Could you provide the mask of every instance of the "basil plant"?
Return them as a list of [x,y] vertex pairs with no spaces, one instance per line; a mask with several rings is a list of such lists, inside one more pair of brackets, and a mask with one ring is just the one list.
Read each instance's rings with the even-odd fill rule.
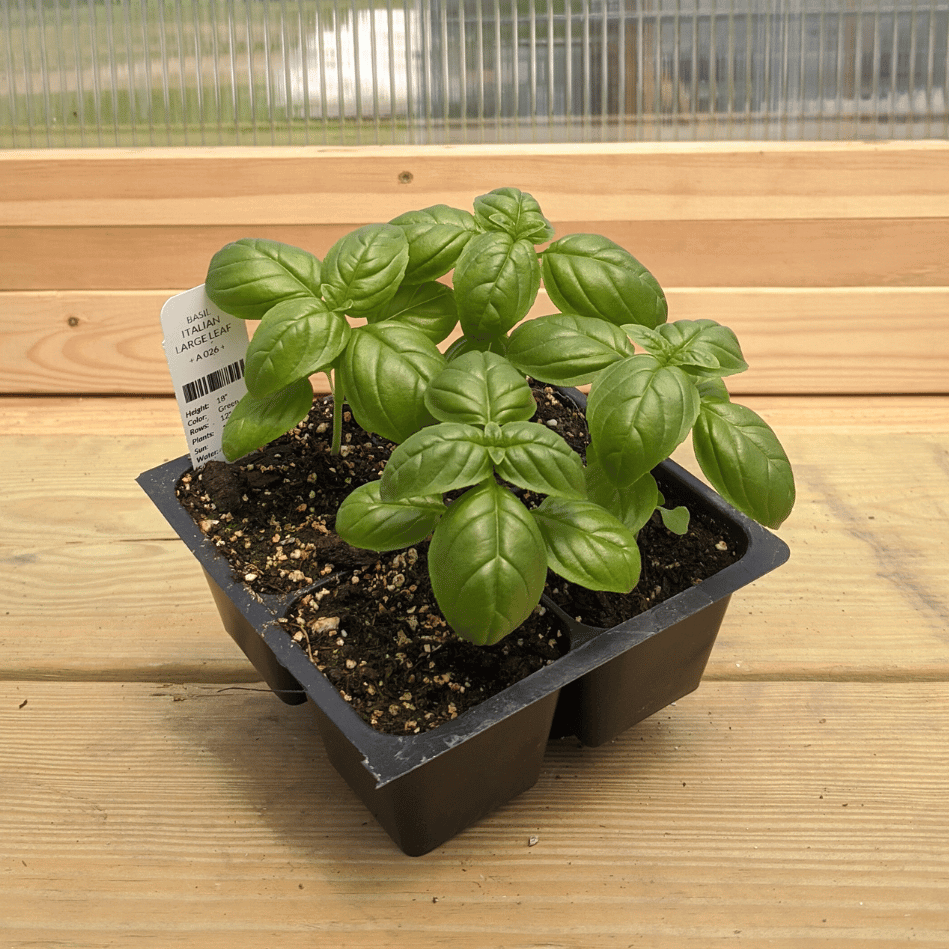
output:
[[[786,454],[769,426],[752,411],[731,401],[723,379],[747,368],[733,331],[710,320],[667,322],[668,306],[658,281],[629,252],[601,235],[572,234],[553,241],[553,229],[533,197],[514,188],[502,188],[475,199],[472,212],[438,205],[357,229],[337,242],[322,261],[303,250],[266,240],[244,239],[223,247],[211,260],[205,287],[213,303],[237,317],[260,320],[245,359],[247,392],[224,427],[224,455],[235,460],[291,429],[308,414],[313,398],[310,375],[326,373],[334,396],[333,451],[339,451],[343,404],[362,428],[397,443],[379,480],[354,489],[337,511],[335,531],[353,546],[380,551],[402,549],[430,538],[429,571],[437,603],[456,634],[478,644],[494,644],[522,624],[540,601],[548,570],[591,589],[629,593],[640,578],[637,533],[657,509],[669,530],[685,533],[689,512],[667,509],[651,471],[691,434],[697,460],[710,483],[735,507],[769,527],[778,527],[794,505],[794,481]],[[584,460],[555,431],[533,420],[536,404],[527,377],[558,386],[591,385],[586,409],[590,442]],[[525,320],[543,284],[556,312]],[[455,332],[459,337],[444,351],[439,345]]]

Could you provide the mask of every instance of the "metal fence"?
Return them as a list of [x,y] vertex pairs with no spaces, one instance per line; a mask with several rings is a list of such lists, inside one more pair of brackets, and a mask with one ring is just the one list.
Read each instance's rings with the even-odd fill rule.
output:
[[0,0],[0,145],[7,147],[215,144],[408,144],[452,142],[570,142],[663,140],[949,138],[949,0],[448,0]]

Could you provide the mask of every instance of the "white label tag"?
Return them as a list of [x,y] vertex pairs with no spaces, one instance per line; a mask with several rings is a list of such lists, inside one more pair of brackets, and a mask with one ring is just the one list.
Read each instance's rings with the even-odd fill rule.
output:
[[202,285],[170,298],[161,309],[161,323],[164,335],[163,343],[193,464],[196,469],[210,460],[222,460],[222,429],[233,408],[247,391],[244,379],[244,360],[248,344],[247,328],[244,321],[226,314],[211,303]]

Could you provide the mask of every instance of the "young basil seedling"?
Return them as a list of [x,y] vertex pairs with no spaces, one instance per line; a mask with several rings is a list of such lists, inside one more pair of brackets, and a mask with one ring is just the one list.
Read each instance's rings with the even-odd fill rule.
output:
[[[245,358],[248,391],[224,427],[224,451],[233,460],[291,429],[310,411],[313,373],[326,373],[334,396],[334,451],[339,451],[344,402],[362,427],[397,443],[379,481],[356,487],[338,508],[336,532],[351,545],[382,551],[400,549],[430,539],[429,566],[434,594],[445,617],[456,633],[478,644],[496,643],[524,621],[540,600],[548,569],[590,589],[627,592],[638,582],[641,562],[635,536],[656,510],[675,533],[687,531],[688,511],[667,508],[651,471],[691,434],[698,463],[713,486],[734,506],[767,526],[779,526],[794,505],[794,483],[789,461],[772,429],[754,412],[731,401],[723,379],[747,368],[734,333],[711,320],[667,322],[668,304],[658,281],[628,251],[600,235],[572,234],[548,244],[555,232],[534,197],[515,188],[501,188],[475,199],[472,213],[440,204],[357,229],[336,242],[322,262],[306,251],[265,240],[242,240],[225,246],[212,260],[205,285],[210,299],[228,313],[260,321]],[[557,433],[534,420],[536,405],[527,377],[560,386],[591,385],[586,416],[591,440],[583,460]],[[558,312],[526,320],[542,284]],[[457,337],[444,353],[437,347],[455,333]]]
[[[479,644],[494,644],[521,624],[540,601],[548,566],[569,579],[594,588],[628,592],[639,577],[639,558],[634,534],[599,505],[587,500],[582,460],[555,431],[531,419],[537,407],[524,375],[503,357],[489,352],[472,352],[458,358],[433,379],[426,392],[425,403],[440,423],[418,431],[395,449],[378,484],[356,491],[342,503],[336,531],[354,546],[390,549],[401,545],[407,511],[415,511],[420,531],[426,513],[433,531],[429,565],[433,589],[446,620],[459,635]],[[468,489],[450,507],[438,511],[431,499],[461,489]],[[529,510],[505,484],[546,500]],[[364,523],[356,516],[353,505],[374,512]],[[377,527],[389,514],[391,537]]]

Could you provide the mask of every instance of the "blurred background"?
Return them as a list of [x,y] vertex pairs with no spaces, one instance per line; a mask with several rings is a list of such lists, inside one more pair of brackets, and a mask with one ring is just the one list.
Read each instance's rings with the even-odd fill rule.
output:
[[380,144],[655,141],[919,139],[949,137],[948,80],[949,0],[391,0],[2,0],[0,18],[0,147],[185,145]]

